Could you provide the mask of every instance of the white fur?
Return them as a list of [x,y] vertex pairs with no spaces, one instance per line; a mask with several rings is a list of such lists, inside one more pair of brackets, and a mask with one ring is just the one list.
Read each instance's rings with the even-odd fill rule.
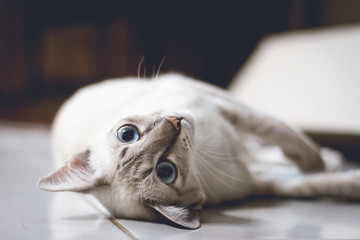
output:
[[[94,189],[92,193],[115,215],[125,217],[154,219],[155,215],[145,207],[140,196],[141,192],[133,196],[126,183],[112,182],[117,163],[117,159],[106,138],[115,133],[113,128],[118,121],[134,114],[145,115],[159,110],[163,116],[184,116],[184,125],[181,134],[189,136],[188,144],[193,145],[188,160],[189,168],[188,177],[179,181],[176,186],[196,187],[200,185],[206,197],[206,203],[216,203],[227,200],[239,199],[254,193],[275,194],[298,196],[322,194],[336,195],[339,189],[331,190],[322,179],[322,175],[308,178],[303,172],[321,171],[324,167],[330,171],[338,170],[341,165],[341,155],[324,149],[321,156],[315,144],[300,132],[270,117],[252,110],[233,99],[227,92],[177,74],[160,75],[156,80],[140,80],[132,78],[109,80],[83,88],[65,103],[59,112],[53,126],[53,151],[57,167],[62,166],[70,156],[91,148],[89,163],[91,169],[95,171],[95,177],[107,183],[111,182],[112,187],[105,186]],[[173,206],[162,207],[175,221],[185,219],[184,214],[189,214],[189,209],[182,210]],[[338,188],[347,189],[350,174],[344,177],[344,186],[340,183]],[[315,182],[320,188],[314,192],[308,191],[309,186]],[[171,200],[173,196],[170,190],[163,195]],[[194,220],[189,226],[194,229],[200,225]],[[179,147],[172,154],[182,154]],[[353,184],[350,191],[356,189],[359,185]],[[201,193],[197,193],[196,197],[201,200]],[[194,135],[190,133],[192,128],[196,129]],[[326,175],[324,179],[331,179],[331,175]],[[327,193],[324,189],[330,189]]]
[[[205,182],[204,190],[207,196],[207,201],[213,203],[225,200],[240,198],[249,194],[251,181],[247,170],[238,159],[237,152],[238,147],[227,142],[238,142],[238,137],[232,134],[232,127],[222,123],[221,129],[212,129],[218,127],[215,123],[219,119],[213,105],[194,105],[193,101],[200,101],[197,90],[193,88],[193,81],[183,76],[175,74],[168,74],[159,77],[156,81],[140,81],[133,78],[117,80],[109,80],[82,89],[63,106],[55,121],[53,131],[53,148],[57,166],[61,166],[63,161],[73,154],[84,150],[90,146],[94,146],[100,151],[96,154],[104,156],[97,158],[92,157],[93,161],[90,163],[104,175],[113,164],[109,162],[112,158],[106,157],[106,146],[101,146],[97,144],[118,120],[134,113],[160,110],[170,113],[175,111],[192,112],[196,120],[196,133],[194,142],[201,148],[209,147],[211,152],[226,153],[222,158],[227,158],[226,163],[218,160],[218,156],[214,155],[214,160],[208,159],[212,155],[203,153],[196,149],[196,155],[202,156],[215,167],[194,162],[198,171],[202,173]],[[220,168],[228,174],[215,177],[208,170],[212,168]],[[241,176],[241,180],[231,179],[227,176]],[[219,99],[220,104],[226,104],[225,100]],[[226,139],[226,141],[222,140],[220,144],[218,139]]]

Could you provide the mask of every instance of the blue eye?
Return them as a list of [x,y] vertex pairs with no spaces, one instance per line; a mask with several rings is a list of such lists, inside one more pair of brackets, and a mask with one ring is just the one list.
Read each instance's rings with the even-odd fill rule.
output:
[[163,181],[168,184],[173,183],[176,178],[177,174],[175,166],[171,163],[167,161],[165,161],[159,163],[156,168],[157,174],[158,177]]
[[138,130],[134,127],[129,125],[125,126],[124,126],[118,129],[117,134],[118,139],[121,141],[125,143],[132,143],[136,142],[139,138],[139,134]]

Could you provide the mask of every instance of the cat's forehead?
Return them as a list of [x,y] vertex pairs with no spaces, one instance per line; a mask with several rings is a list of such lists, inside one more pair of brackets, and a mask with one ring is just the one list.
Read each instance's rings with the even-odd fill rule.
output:
[[132,124],[141,127],[145,127],[149,125],[153,125],[154,123],[158,121],[164,117],[164,114],[159,112],[150,112],[152,113],[133,114],[123,117],[117,122],[117,126],[125,124]]

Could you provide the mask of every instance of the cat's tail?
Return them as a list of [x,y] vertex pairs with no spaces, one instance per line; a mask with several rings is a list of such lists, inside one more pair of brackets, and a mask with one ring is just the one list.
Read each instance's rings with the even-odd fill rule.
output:
[[291,197],[330,197],[360,200],[360,169],[355,169],[347,171],[343,171],[342,166],[343,158],[341,154],[333,150],[324,148],[325,149],[321,149],[321,154],[324,160],[326,168],[326,171],[321,173],[310,173],[306,174],[300,171],[296,166],[286,165],[280,165],[268,164],[263,162],[259,162],[249,165],[250,172],[256,184],[255,194],[280,196]]

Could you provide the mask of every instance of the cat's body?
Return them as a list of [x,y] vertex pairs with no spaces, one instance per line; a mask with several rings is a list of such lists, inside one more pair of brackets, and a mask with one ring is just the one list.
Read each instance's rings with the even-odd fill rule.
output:
[[[200,157],[192,159],[196,169],[204,173],[204,182],[213,188],[210,194],[208,187],[204,186],[204,190],[208,192],[206,200],[213,203],[217,201],[229,200],[242,197],[251,191],[249,175],[243,162],[248,161],[246,149],[241,140],[240,134],[233,134],[234,128],[227,123],[228,119],[220,113],[219,105],[227,106],[228,102],[224,98],[224,93],[208,86],[200,85],[196,82],[192,82],[179,75],[166,75],[154,81],[133,79],[111,80],[86,88],[78,92],[77,97],[69,101],[55,122],[53,137],[53,145],[58,168],[72,155],[85,150],[90,146],[95,145],[113,126],[119,120],[131,116],[144,117],[154,111],[160,111],[162,116],[185,115],[193,115],[196,132],[193,141],[196,145],[193,150],[195,155]],[[227,173],[227,175],[212,176],[205,167],[214,168],[201,162],[201,158],[210,162],[215,167]],[[228,189],[221,181],[233,187]],[[238,179],[228,178],[229,174]],[[228,191],[233,188],[238,191]],[[238,178],[242,180],[239,183]]]
[[[155,219],[158,213],[176,223],[189,228],[199,228],[199,212],[203,203],[217,203],[222,201],[239,199],[252,194],[269,194],[289,196],[313,196],[322,195],[360,198],[360,193],[353,193],[360,190],[359,172],[329,174],[323,173],[307,175],[301,172],[318,172],[338,165],[341,157],[331,152],[326,152],[325,163],[314,143],[301,133],[276,120],[242,105],[225,91],[175,74],[166,74],[155,80],[141,80],[133,79],[111,80],[89,86],[76,93],[61,109],[54,124],[53,133],[54,156],[58,167],[66,162],[66,166],[41,180],[39,185],[42,189],[52,191],[88,191],[95,195],[114,216],[133,218]],[[284,156],[280,151],[276,153],[277,162],[269,161],[261,155],[270,145],[277,146],[283,150]]]

